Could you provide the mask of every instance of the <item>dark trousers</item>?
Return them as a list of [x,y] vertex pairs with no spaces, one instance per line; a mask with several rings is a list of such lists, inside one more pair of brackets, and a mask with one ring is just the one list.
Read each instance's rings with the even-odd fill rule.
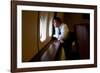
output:
[[67,60],[71,58],[71,45],[72,45],[70,41],[69,40],[65,40],[64,43],[61,43],[61,47],[65,48],[64,49],[65,56]]

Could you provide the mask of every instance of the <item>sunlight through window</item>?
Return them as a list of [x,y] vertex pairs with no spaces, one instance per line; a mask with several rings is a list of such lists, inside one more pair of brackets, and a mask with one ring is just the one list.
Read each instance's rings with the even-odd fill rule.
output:
[[49,13],[49,36],[51,37],[52,36],[53,28],[53,21],[54,13]]
[[53,17],[50,17],[49,26],[49,36],[52,36],[52,25]]
[[40,18],[40,41],[42,42],[46,40],[46,34],[47,22],[47,17],[44,13],[43,16],[41,13]]

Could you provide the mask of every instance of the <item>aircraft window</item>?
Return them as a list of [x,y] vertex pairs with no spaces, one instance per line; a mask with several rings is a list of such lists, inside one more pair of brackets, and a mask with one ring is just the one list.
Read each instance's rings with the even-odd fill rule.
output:
[[43,16],[41,12],[40,17],[40,41],[42,42],[46,40],[46,34],[47,22],[47,15],[43,14]]
[[49,28],[49,35],[51,38],[52,34],[52,25],[53,17],[50,17]]

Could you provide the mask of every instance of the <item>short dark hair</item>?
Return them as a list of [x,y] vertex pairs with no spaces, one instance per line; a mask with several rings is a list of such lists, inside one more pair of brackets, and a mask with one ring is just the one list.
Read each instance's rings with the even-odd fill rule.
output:
[[61,19],[58,17],[54,17],[54,20],[56,20],[60,22],[61,23],[62,23]]

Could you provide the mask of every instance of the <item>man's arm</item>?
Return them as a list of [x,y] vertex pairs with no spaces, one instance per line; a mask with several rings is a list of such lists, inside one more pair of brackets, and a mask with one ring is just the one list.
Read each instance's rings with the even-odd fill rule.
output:
[[58,30],[55,26],[55,34],[53,36],[54,38],[58,38]]

